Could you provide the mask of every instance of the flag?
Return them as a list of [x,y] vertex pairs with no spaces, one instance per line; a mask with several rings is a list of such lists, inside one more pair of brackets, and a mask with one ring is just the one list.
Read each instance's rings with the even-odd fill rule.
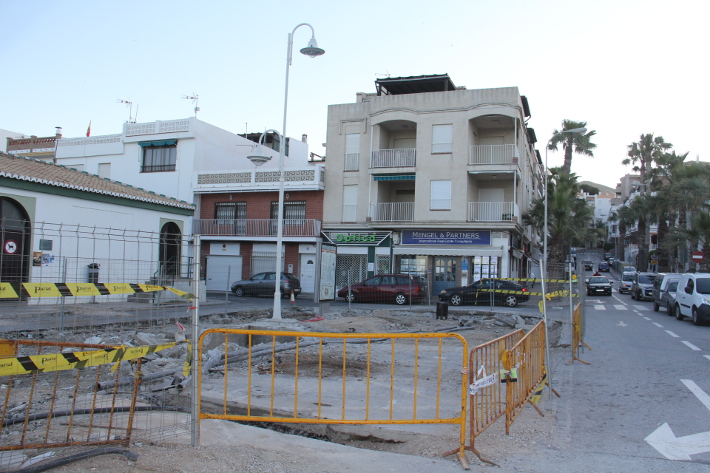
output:
[[91,133],[91,120],[90,122],[86,132],[86,136],[89,137]]

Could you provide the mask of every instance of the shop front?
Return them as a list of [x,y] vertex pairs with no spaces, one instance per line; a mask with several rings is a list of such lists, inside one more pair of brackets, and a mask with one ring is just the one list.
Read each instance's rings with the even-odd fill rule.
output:
[[350,230],[344,231],[323,231],[324,238],[330,243],[336,246],[337,251],[336,258],[336,266],[335,291],[348,285],[357,283],[373,275],[392,273],[392,247],[391,232],[387,231]]

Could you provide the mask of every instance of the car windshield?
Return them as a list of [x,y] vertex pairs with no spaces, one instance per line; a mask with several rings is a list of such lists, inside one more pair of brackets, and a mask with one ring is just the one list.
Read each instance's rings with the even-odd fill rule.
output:
[[656,277],[655,275],[639,275],[639,284],[651,284],[655,281]]
[[697,278],[696,281],[696,289],[698,293],[703,294],[710,294],[710,278]]
[[607,283],[608,281],[609,280],[605,277],[593,277],[591,278],[590,279],[590,283]]
[[630,273],[624,273],[626,274],[622,274],[622,276],[621,280],[624,281],[633,281],[634,277],[634,274]]
[[678,281],[672,281],[668,286],[667,291],[670,292],[676,292],[677,290],[678,285]]

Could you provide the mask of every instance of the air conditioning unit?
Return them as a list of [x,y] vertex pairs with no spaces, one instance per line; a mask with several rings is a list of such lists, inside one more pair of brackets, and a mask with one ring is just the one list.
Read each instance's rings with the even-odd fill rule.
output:
[[393,244],[398,245],[401,243],[401,234],[398,232],[393,232],[392,235]]

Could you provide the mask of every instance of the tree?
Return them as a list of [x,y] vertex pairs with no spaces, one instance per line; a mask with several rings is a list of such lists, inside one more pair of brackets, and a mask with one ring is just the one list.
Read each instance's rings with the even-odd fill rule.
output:
[[596,195],[600,194],[600,189],[595,186],[594,186],[587,184],[580,184],[580,190],[590,195]]
[[[663,154],[673,146],[669,143],[666,143],[662,136],[655,137],[651,134],[641,134],[639,141],[628,146],[627,158],[621,162],[625,165],[634,164],[633,170],[639,172],[641,177],[641,193],[644,195],[649,192],[649,179],[651,175],[652,164],[656,161],[662,158]],[[646,270],[648,266],[648,255],[650,235],[647,223],[648,219],[648,214],[639,216],[639,242],[638,265],[640,270]],[[643,232],[640,230],[643,225]]]
[[[593,218],[593,212],[584,199],[578,198],[579,186],[576,175],[563,173],[559,168],[551,168],[547,186],[548,198],[548,268],[563,268],[566,257],[565,246],[581,246],[590,241],[594,241],[596,230],[588,226],[589,220]],[[534,201],[529,211],[523,213],[523,222],[543,231],[545,213],[544,198],[539,198]]]
[[573,152],[591,157],[593,157],[593,151],[596,147],[596,144],[591,142],[591,138],[597,133],[593,130],[584,134],[580,133],[565,133],[565,131],[580,128],[586,128],[588,122],[577,122],[565,119],[562,123],[562,130],[554,130],[553,135],[548,144],[548,149],[558,151],[558,145],[561,145],[564,151],[564,163],[561,169],[561,173],[570,175]]

